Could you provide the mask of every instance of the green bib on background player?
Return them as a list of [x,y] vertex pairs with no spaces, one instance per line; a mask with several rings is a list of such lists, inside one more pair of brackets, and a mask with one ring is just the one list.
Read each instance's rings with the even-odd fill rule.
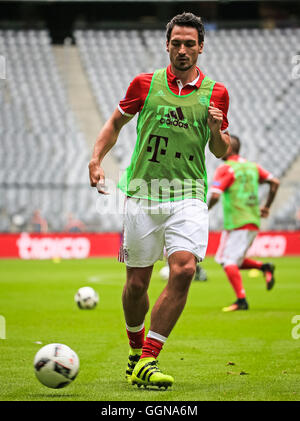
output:
[[234,183],[223,193],[222,197],[224,216],[224,228],[227,230],[235,229],[247,224],[255,224],[258,228],[260,225],[260,214],[258,194],[259,178],[258,170],[256,164],[248,161],[243,162],[231,161],[229,160],[225,162],[234,170],[235,179]]
[[121,178],[118,187],[129,196],[159,201],[168,201],[181,200],[187,198],[196,198],[206,201],[207,187],[207,179],[205,163],[205,148],[210,136],[210,132],[207,122],[208,107],[215,82],[205,76],[202,82],[200,88],[187,95],[180,96],[173,93],[168,87],[166,69],[159,69],[154,73],[148,95],[137,122],[137,140],[130,164]]

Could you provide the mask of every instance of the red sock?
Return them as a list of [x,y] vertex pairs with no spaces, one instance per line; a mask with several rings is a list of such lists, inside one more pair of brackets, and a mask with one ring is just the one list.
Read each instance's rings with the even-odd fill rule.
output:
[[245,258],[240,268],[241,269],[250,269],[254,268],[257,269],[261,269],[261,267],[263,264],[263,262],[257,261],[251,259]]
[[144,342],[145,327],[143,327],[140,331],[136,332],[132,332],[127,329],[126,328],[128,339],[129,337],[129,344],[131,348],[136,349],[142,349]]
[[239,269],[237,265],[229,265],[225,267],[224,268],[224,269],[229,280],[236,294],[237,298],[245,298],[245,291],[243,287],[242,280]]
[[157,358],[163,346],[163,342],[161,342],[156,339],[146,337],[143,347],[141,358],[145,358],[152,357]]

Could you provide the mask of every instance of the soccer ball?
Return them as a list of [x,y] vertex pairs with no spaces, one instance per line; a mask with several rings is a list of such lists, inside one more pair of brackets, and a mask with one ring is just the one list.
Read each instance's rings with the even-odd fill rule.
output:
[[169,276],[169,274],[170,270],[168,265],[165,266],[161,269],[159,273],[161,278],[164,280],[168,280]]
[[54,344],[49,344],[41,348],[34,357],[34,368],[36,376],[42,384],[50,388],[62,388],[70,384],[76,377],[79,371],[79,359],[76,353],[69,347],[63,344],[53,343]]
[[92,309],[96,307],[98,303],[99,299],[99,297],[97,293],[93,288],[89,287],[83,287],[79,289],[75,295],[75,301],[80,309]]

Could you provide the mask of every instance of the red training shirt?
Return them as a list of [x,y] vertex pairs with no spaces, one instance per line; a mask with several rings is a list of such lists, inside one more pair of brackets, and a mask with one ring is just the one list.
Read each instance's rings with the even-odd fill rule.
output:
[[[218,167],[214,175],[212,186],[210,190],[212,193],[216,193],[221,194],[232,185],[235,180],[234,169],[225,163]],[[261,167],[260,165],[256,164],[258,169],[259,177],[259,183],[262,183],[273,178],[273,175],[269,172]],[[228,160],[234,161],[245,162],[246,160],[238,155],[232,155]],[[238,228],[239,229],[245,229],[256,230],[259,228],[254,224],[248,224]]]
[[[135,77],[129,86],[125,96],[120,102],[118,107],[121,113],[130,116],[132,116],[141,111],[144,105],[145,100],[148,94],[152,79],[153,73],[142,73]],[[169,87],[174,94],[181,95],[186,95],[199,88],[205,76],[197,66],[198,73],[198,77],[192,82],[182,87],[180,80],[171,72],[171,64],[167,68],[167,79]],[[227,116],[229,105],[229,97],[227,89],[222,83],[216,82],[212,90],[211,100],[214,104],[213,106],[223,111],[223,120],[221,128],[222,131],[226,131],[228,124]]]

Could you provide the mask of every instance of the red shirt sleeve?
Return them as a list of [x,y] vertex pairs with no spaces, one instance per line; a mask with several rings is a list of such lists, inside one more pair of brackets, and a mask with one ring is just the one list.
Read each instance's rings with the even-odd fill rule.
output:
[[[119,110],[123,113],[132,116],[141,111],[144,105],[144,103],[149,91],[153,75],[153,73],[143,73],[138,75],[133,79],[128,88],[125,96],[119,103]],[[216,82],[213,89],[211,99],[215,107],[221,109],[223,113],[223,121],[221,129],[224,130],[228,127],[228,122],[227,115],[229,104],[229,96],[227,90],[223,84]],[[178,94],[178,87],[174,80],[171,84],[171,90]],[[187,94],[195,88],[187,85],[188,92],[184,92]]]
[[259,175],[259,182],[262,183],[265,181],[270,179],[273,178],[273,175],[268,171],[261,167],[260,165],[256,164],[257,166],[258,171]]
[[218,193],[222,193],[231,186],[234,181],[234,172],[232,168],[228,165],[224,164],[217,168],[217,169],[215,173],[210,191],[213,193],[213,192]]
[[140,112],[144,105],[144,103],[149,91],[153,74],[154,73],[142,73],[135,77],[128,87],[125,97],[119,102],[119,107],[120,111],[131,116],[136,114],[136,113]]
[[223,111],[223,120],[221,128],[222,132],[223,131],[228,128],[228,124],[229,125],[227,116],[229,105],[229,96],[228,92],[226,88],[222,83],[216,82],[213,89],[211,97],[211,102],[213,102],[215,107]]

